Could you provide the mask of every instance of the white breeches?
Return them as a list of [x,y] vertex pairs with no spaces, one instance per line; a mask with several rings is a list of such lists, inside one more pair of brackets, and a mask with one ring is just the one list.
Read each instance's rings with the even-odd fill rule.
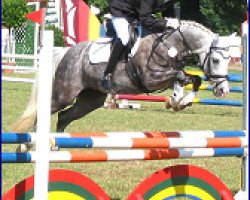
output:
[[121,39],[122,44],[125,46],[128,44],[129,40],[129,24],[127,20],[127,19],[120,17],[112,17],[112,22],[118,38]]

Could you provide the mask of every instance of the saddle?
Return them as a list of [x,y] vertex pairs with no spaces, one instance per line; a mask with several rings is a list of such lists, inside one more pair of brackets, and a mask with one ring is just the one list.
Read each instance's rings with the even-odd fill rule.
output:
[[[89,55],[89,59],[92,64],[105,63],[109,62],[108,61],[110,56],[113,43],[116,38],[116,36],[113,38],[100,38],[93,42],[94,43],[90,46]],[[130,38],[125,52],[124,53],[121,57],[121,61],[128,62],[129,59],[134,56],[137,51],[138,48],[140,43],[140,35],[137,23],[131,23],[129,27]]]

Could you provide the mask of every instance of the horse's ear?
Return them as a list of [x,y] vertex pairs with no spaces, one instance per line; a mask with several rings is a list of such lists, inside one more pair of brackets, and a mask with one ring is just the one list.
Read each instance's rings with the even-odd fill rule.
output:
[[213,46],[217,46],[219,42],[219,37],[220,39],[219,34],[215,34],[213,41]]

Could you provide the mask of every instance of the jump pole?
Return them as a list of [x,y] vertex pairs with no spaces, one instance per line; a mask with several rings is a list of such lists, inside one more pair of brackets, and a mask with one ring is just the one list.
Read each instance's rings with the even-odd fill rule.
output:
[[[121,94],[117,94],[112,97],[116,100],[128,100],[141,101],[160,102],[165,102],[169,101],[170,98],[169,97],[161,96],[155,96],[139,95]],[[242,102],[237,100],[233,100],[215,99],[210,99],[202,98],[204,99],[195,98],[193,101],[193,103],[195,103],[203,105],[212,105],[231,106],[242,106]]]
[[[201,131],[197,130],[191,130],[189,131],[180,131],[158,132],[89,132],[67,133],[50,133],[50,139],[59,138],[82,138],[91,137],[114,138],[120,139],[135,138],[225,138],[232,137],[230,138],[241,137],[245,137],[247,131],[239,130],[233,130],[225,131],[217,130],[219,131],[205,130]],[[1,138],[3,144],[13,144],[34,143],[36,140],[37,136],[33,133],[2,133]]]
[[[229,88],[230,92],[238,93],[242,93],[243,89],[241,87],[237,86],[232,86]],[[199,88],[199,90],[208,90],[212,91],[213,89],[214,88],[210,85],[206,84],[202,84]],[[191,84],[189,84],[185,86],[185,89],[189,90],[193,89],[193,85]]]
[[[233,82],[242,82],[243,79],[242,74],[228,74],[228,81]],[[202,79],[203,80],[207,81],[207,77],[205,77],[203,72],[195,70],[186,70],[185,72],[191,75],[197,75],[201,77]]]
[[[242,54],[243,62],[243,110],[243,129],[247,131],[246,137],[248,142],[249,136],[249,124],[248,126],[249,118],[249,79],[248,81],[249,75],[249,71],[248,66],[249,68],[248,57],[248,40],[249,42],[248,33],[248,28],[245,33],[244,31],[243,34],[242,38],[243,56]],[[242,173],[242,191],[238,192],[237,195],[239,195],[239,199],[244,198],[243,200],[248,200],[249,194],[248,195],[249,186],[248,181],[249,173],[248,168],[249,170],[249,160],[248,156],[243,156]]]
[[[234,156],[241,157],[248,153],[246,148],[182,148],[180,149],[149,149],[145,150],[141,149],[131,150],[111,150],[89,151],[51,151],[48,157],[50,163],[68,163],[91,162],[96,162],[119,161],[145,160],[165,160],[181,158],[196,158],[219,157],[230,157]],[[2,156],[2,163],[33,163],[39,155],[35,152],[30,151],[26,153],[10,153],[4,152]]]
[[37,113],[37,128],[36,153],[37,155],[35,159],[34,193],[34,200],[48,200],[49,165],[50,143],[49,137],[51,122],[50,123],[51,108],[51,104],[52,72],[53,54],[54,36],[53,31],[44,31],[42,44],[43,44],[40,55],[39,71],[38,82]]
[[62,138],[58,137],[60,138],[55,138],[51,139],[51,147],[66,148],[125,148],[133,149],[146,148],[232,148],[247,147],[248,142],[245,137],[241,138],[196,138],[194,143],[191,138],[123,138],[120,141],[119,138],[114,138],[110,137],[110,138],[97,137],[75,138]]

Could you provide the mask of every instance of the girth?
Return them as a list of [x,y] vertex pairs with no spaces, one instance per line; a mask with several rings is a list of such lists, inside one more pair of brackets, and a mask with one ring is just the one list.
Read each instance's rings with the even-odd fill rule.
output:
[[142,73],[139,69],[134,63],[132,57],[127,63],[125,69],[126,67],[126,71],[133,85],[134,85],[140,90],[144,93],[151,93],[143,83],[142,77],[143,77]]

